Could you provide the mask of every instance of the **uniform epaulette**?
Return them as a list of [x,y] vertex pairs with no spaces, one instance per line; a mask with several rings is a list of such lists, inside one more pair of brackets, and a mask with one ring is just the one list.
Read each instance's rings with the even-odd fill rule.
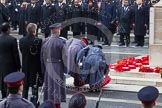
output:
[[63,37],[58,37],[61,39],[66,41],[67,39]]
[[21,100],[26,103],[32,103],[29,101],[24,98],[21,99]]
[[4,101],[2,102],[4,102],[8,99],[6,98],[2,99],[0,99],[0,102]]

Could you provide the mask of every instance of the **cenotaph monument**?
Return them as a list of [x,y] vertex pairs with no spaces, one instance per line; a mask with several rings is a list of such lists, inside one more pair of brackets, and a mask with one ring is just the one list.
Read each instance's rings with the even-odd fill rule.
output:
[[149,45],[149,50],[150,60],[149,62],[150,66],[155,67],[155,66],[159,66],[162,67],[162,0],[160,0],[157,4],[153,5],[155,6],[151,8],[150,11],[150,30]]

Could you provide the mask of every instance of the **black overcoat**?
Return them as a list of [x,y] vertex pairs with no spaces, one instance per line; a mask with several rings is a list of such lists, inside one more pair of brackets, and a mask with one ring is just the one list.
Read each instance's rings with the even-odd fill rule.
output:
[[135,14],[134,21],[135,26],[134,29],[134,34],[140,36],[145,36],[146,32],[146,28],[147,29],[145,25],[149,24],[148,23],[148,19],[149,17],[148,16],[147,7],[143,5],[140,7],[140,8],[139,10],[137,4],[134,8],[134,13],[135,11],[134,16]]
[[3,32],[0,36],[0,89],[1,89],[3,82],[3,78],[8,74],[12,72],[16,72],[16,71],[20,70],[21,66],[20,67],[20,62],[18,49],[17,42],[16,38],[13,37],[7,34],[3,34]]
[[20,45],[19,43],[20,50],[22,54],[22,70],[25,74],[26,75],[25,84],[27,83],[28,85],[32,87],[32,86],[36,84],[36,76],[38,73],[41,78],[41,67],[40,56],[40,52],[41,48],[42,40],[36,37],[31,34],[28,34],[27,36],[20,39]]

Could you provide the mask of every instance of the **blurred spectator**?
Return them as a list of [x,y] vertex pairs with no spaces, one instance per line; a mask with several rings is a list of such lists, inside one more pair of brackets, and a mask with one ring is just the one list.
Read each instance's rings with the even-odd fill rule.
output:
[[26,35],[26,30],[25,17],[25,13],[28,3],[27,2],[23,2],[20,8],[19,13],[19,35],[27,36]]
[[159,95],[159,92],[157,88],[152,86],[148,86],[143,88],[138,92],[138,98],[141,102],[143,106],[143,108],[155,108],[156,103],[155,105],[156,102],[155,102]]
[[41,11],[41,7],[39,3],[37,3],[37,0],[31,0],[31,2],[27,7],[25,17],[25,22],[26,24],[33,23],[37,24],[37,32],[38,34],[38,30],[40,25],[41,13],[40,15]]
[[1,102],[0,103],[0,108],[35,108],[33,104],[27,100],[23,98],[22,98],[21,94],[23,90],[23,81],[25,77],[25,74],[21,72],[15,72],[11,73],[6,76],[5,75],[4,82],[6,83],[9,93],[9,94],[6,99],[5,99]]
[[[56,17],[55,15],[56,21],[56,23],[62,23],[63,24],[63,23],[67,18],[68,17],[67,12],[67,4],[63,2],[65,1],[62,0],[58,0],[58,3],[55,4],[56,14],[55,13]],[[67,38],[67,31],[68,29],[65,25],[61,25],[66,27],[62,28],[60,36],[65,37],[63,38]]]
[[[110,32],[110,34],[107,34],[108,36],[114,34],[116,29],[115,21],[116,17],[116,5],[113,1],[109,0],[105,0],[105,1],[101,3],[100,14],[101,12],[101,20],[102,24],[106,26],[106,27]],[[109,41],[106,35],[104,34],[103,33],[104,43],[103,45],[110,45]]]
[[74,37],[80,35],[81,31],[81,21],[80,23],[78,18],[78,20],[75,18],[80,17],[82,16],[82,8],[79,4],[79,0],[74,0],[74,2],[72,8],[72,13],[71,18],[74,18],[73,21],[74,23],[72,25],[72,29],[73,35]]
[[7,89],[5,84],[4,86],[3,79],[7,74],[8,74],[12,72],[20,70],[21,66],[20,65],[20,61],[18,49],[17,43],[17,39],[9,35],[10,31],[10,29],[11,29],[9,24],[7,23],[3,23],[1,27],[2,27],[2,34],[0,36],[0,87],[2,95],[2,98],[5,98],[7,95]]
[[87,103],[86,99],[84,95],[85,94],[83,94],[79,92],[79,93],[74,94],[71,98],[69,102],[69,104],[68,108],[85,108],[85,107]]
[[134,6],[134,10],[135,14],[133,24],[134,27],[135,41],[137,44],[136,46],[140,46],[143,47],[144,45],[144,36],[146,35],[146,31],[148,28],[148,19],[149,17],[147,9],[149,9],[143,4],[142,0],[137,0],[137,5]]
[[[131,21],[132,17],[132,11],[129,5],[129,1],[128,0],[124,0],[123,6],[120,6],[120,8],[118,8],[117,13],[117,20],[116,18],[118,25],[119,23],[118,32],[120,35],[120,42],[119,46],[123,46],[124,45],[129,46],[130,40],[130,28],[132,20]],[[127,40],[124,40],[125,39]],[[127,42],[124,42],[125,41]]]
[[10,18],[9,14],[9,10],[6,5],[6,0],[0,0],[0,34],[1,32],[1,24],[5,22],[9,22]]
[[[55,11],[55,7],[52,5],[51,0],[46,0],[46,2],[43,6],[42,4],[41,17],[41,23],[42,29],[45,35],[45,38],[49,37],[50,33],[50,31],[49,26],[54,23],[55,18],[54,17],[55,13],[56,15]],[[52,21],[51,19],[52,17]]]

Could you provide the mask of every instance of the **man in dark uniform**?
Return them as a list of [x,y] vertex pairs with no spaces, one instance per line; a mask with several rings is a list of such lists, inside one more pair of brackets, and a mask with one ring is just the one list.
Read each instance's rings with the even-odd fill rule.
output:
[[61,25],[60,23],[56,23],[50,26],[51,32],[51,37],[49,37],[43,45],[42,48],[41,53],[42,71],[44,75],[44,84],[45,82],[44,89],[44,100],[49,100],[47,99],[53,100],[56,106],[56,108],[60,108],[61,101],[62,102],[66,102],[66,93],[65,78],[64,73],[66,73],[66,69],[64,64],[63,57],[62,58],[63,54],[62,51],[65,50],[65,40],[59,37],[60,35]]
[[143,47],[144,45],[144,36],[146,35],[146,31],[148,27],[148,18],[149,18],[148,14],[148,10],[147,10],[148,8],[144,5],[142,4],[142,0],[137,0],[137,5],[135,5],[134,10],[135,13],[133,14],[135,15],[133,24],[134,28],[134,32],[136,40],[137,40],[137,45],[135,46],[139,46]]
[[[56,23],[60,23],[64,22],[67,18],[68,17],[67,14],[67,10],[68,8],[66,4],[62,2],[64,1],[63,0],[59,0],[59,1],[55,6],[56,10],[56,14],[55,19],[56,17]],[[67,38],[67,32],[68,28],[66,27],[64,28],[62,28],[61,32],[61,36],[65,38]]]
[[[102,2],[101,7],[101,11],[100,9],[101,15],[101,20],[102,24],[106,26],[108,30],[109,29],[111,33],[110,35],[114,34],[116,29],[115,24],[114,26],[114,22],[116,18],[116,6],[114,2],[109,0],[104,0],[106,1]],[[110,43],[108,43],[108,40],[106,36],[104,35],[103,34],[104,40],[104,44],[102,45],[110,45]]]
[[31,0],[31,3],[27,6],[26,13],[25,22],[26,24],[33,23],[37,24],[38,28],[37,29],[37,33],[40,25],[41,12],[40,14],[41,10],[41,5],[35,2],[38,0]]
[[[128,0],[124,0],[124,5],[120,7],[117,11],[117,19],[116,19],[119,24],[118,32],[120,35],[120,42],[119,46],[122,46],[126,44],[126,46],[129,46],[130,40],[130,28],[132,20],[131,21],[132,17],[132,11],[130,7],[129,6],[129,2]],[[124,38],[126,39],[126,43],[124,42]]]
[[7,23],[3,23],[2,26],[2,34],[0,36],[0,87],[2,95],[2,98],[5,98],[7,95],[7,89],[3,82],[3,78],[8,74],[15,71],[20,70],[21,66],[20,65],[20,61],[18,49],[17,42],[16,38],[13,37],[9,35],[10,31],[10,25]]
[[[38,75],[40,79],[41,78],[42,78],[41,70],[40,53],[42,42],[42,40],[41,39],[36,37],[36,30],[37,28],[36,24],[32,23],[29,23],[27,26],[27,31],[28,35],[27,36],[20,39],[20,45],[19,43],[20,50],[22,54],[22,71],[25,73],[26,77],[24,81],[24,86],[23,97],[27,99],[28,99],[28,93],[29,87],[33,87],[32,88],[37,84],[37,86],[39,86],[38,83],[39,79],[38,81]],[[37,96],[38,98],[38,93]]]
[[42,29],[45,35],[45,39],[46,38],[50,35],[50,31],[49,26],[50,25],[54,23],[55,20],[54,16],[55,18],[55,13],[56,11],[54,7],[51,2],[51,0],[46,0],[46,5],[45,3],[42,7],[41,18]]
[[159,94],[159,92],[157,88],[153,86],[148,86],[143,88],[138,92],[138,94],[137,95],[139,100],[140,100],[143,106],[143,108],[155,108],[156,99],[158,98]]
[[18,13],[19,15],[20,4],[17,4],[19,3],[15,0],[12,0],[10,4],[12,5],[8,5],[9,11],[10,9],[10,13],[12,24],[13,30],[17,30],[18,20],[19,22],[19,18],[18,15],[19,17]]
[[9,94],[6,99],[5,99],[1,102],[0,103],[0,108],[35,108],[33,104],[27,100],[23,98],[22,98],[21,94],[23,90],[23,81],[25,77],[25,74],[21,72],[14,72],[9,74],[4,78],[4,82],[6,83],[9,93]]
[[5,22],[9,22],[10,18],[9,14],[9,10],[6,5],[6,0],[0,0],[0,34],[1,32],[1,24]]
[[[81,27],[80,29],[81,25],[81,23],[80,23],[78,18],[76,17],[82,17],[82,8],[79,4],[79,0],[74,0],[74,3],[72,7],[72,13],[71,18],[75,18],[73,20],[73,22],[77,22],[72,24],[72,28],[73,36],[75,36],[80,35],[81,31]],[[76,20],[76,18],[77,18],[77,19]]]
[[[81,7],[82,8],[81,17],[86,18],[87,16],[87,9],[86,11],[87,7],[86,9],[87,5],[87,2],[86,4],[84,0],[80,0],[79,4]],[[81,26],[80,27],[82,36],[83,35],[85,35],[86,29],[86,20],[83,22],[81,22]]]
[[[87,10],[86,8],[87,12],[87,18],[93,19],[94,20],[98,20],[98,14],[97,9],[98,11],[97,6],[98,5],[94,2],[93,1],[93,0],[88,0],[87,5]],[[98,31],[97,31],[98,29],[94,26],[96,25],[88,24],[88,21],[87,23],[87,33],[88,35],[92,35],[97,36]],[[94,32],[95,30],[96,32]]]

